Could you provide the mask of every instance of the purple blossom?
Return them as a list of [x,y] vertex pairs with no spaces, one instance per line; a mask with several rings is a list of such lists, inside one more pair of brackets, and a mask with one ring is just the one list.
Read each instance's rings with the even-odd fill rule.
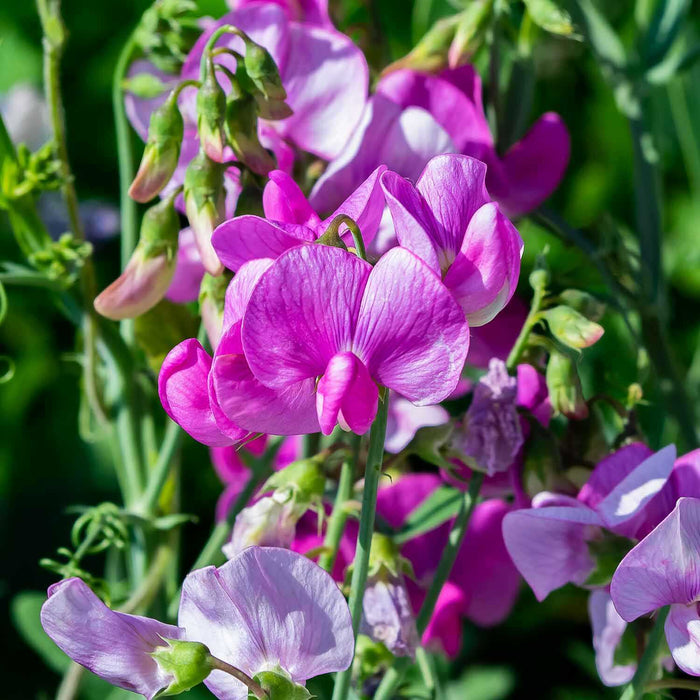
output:
[[508,551],[516,566],[533,590],[538,600],[542,600],[552,591],[567,583],[584,584],[596,567],[589,549],[588,542],[601,538],[606,530],[623,537],[637,538],[648,532],[649,520],[658,516],[660,501],[665,499],[664,490],[674,469],[675,447],[671,445],[650,456],[648,448],[640,444],[632,444],[618,451],[599,463],[577,498],[543,491],[532,500],[532,507],[514,511],[506,516],[503,526],[503,534]]
[[285,11],[290,20],[301,22],[311,25],[316,25],[329,28],[333,28],[329,15],[328,8],[328,0],[228,0],[228,5],[233,9],[239,9],[248,5],[256,3],[265,2],[278,5]]
[[381,179],[400,245],[410,250],[423,260],[437,274],[441,275],[444,283],[459,302],[472,326],[483,325],[493,319],[512,297],[518,280],[523,243],[518,232],[490,198],[485,187],[486,166],[481,162],[467,156],[445,155],[430,160],[415,186],[395,172],[387,171]]
[[[370,243],[378,228],[384,206],[384,197],[379,184],[379,178],[385,170],[385,166],[379,166],[325,221],[313,210],[299,187],[289,175],[279,170],[270,172],[268,182],[263,193],[263,208],[266,219],[248,215],[237,217],[220,225],[214,232],[212,243],[221,261],[231,270],[238,270],[242,264],[250,260],[262,258],[275,258],[290,248],[306,243],[313,243],[324,233],[333,219],[340,214],[347,215],[357,223],[366,244]],[[347,231],[342,237],[349,246],[353,245],[351,236]]]
[[445,409],[438,405],[428,406],[417,406],[398,394],[392,392],[389,397],[389,402],[385,446],[385,450],[394,454],[398,454],[410,443],[419,429],[425,427],[442,425],[448,422],[449,415]]
[[167,299],[175,303],[184,303],[198,300],[201,282],[205,272],[192,229],[188,227],[180,231],[175,271],[166,295]]
[[517,378],[509,376],[504,362],[495,358],[490,361],[488,373],[479,380],[474,391],[473,398],[462,424],[456,427],[454,439],[454,448],[465,455],[470,466],[486,472],[488,476],[507,470],[512,466],[523,444],[523,436],[516,406],[517,394]]
[[482,160],[488,167],[486,184],[491,195],[509,216],[519,216],[539,206],[556,188],[564,174],[569,159],[570,145],[568,132],[560,117],[553,113],[545,113],[523,138],[502,157],[497,153],[483,108],[481,80],[473,67],[469,65],[432,75],[406,69],[394,71],[380,80],[358,127],[338,157],[332,161],[312,192],[312,202],[319,211],[330,211],[381,162],[408,178],[415,179],[430,158],[443,153],[461,153]]
[[168,645],[166,640],[179,640],[185,637],[184,629],[146,618],[118,612],[107,607],[80,578],[69,578],[52,585],[48,591],[48,598],[41,609],[41,623],[48,636],[72,659],[113,685],[143,695],[151,700],[174,681],[173,675],[162,670],[151,654],[157,649]]
[[[213,655],[236,666],[251,677],[264,670],[283,669],[296,684],[318,675],[346,669],[353,659],[354,639],[347,602],[331,577],[303,555],[279,548],[251,547],[219,568],[209,567],[190,573],[184,581],[178,623],[187,630],[187,636],[207,645]],[[213,671],[204,683],[216,697],[231,700],[244,700],[249,696],[243,683],[220,671]]]
[[611,597],[620,616],[629,622],[665,606],[671,605],[665,625],[666,637],[674,660],[682,671],[700,677],[700,498],[679,498],[671,513],[627,554],[618,567],[611,581]]

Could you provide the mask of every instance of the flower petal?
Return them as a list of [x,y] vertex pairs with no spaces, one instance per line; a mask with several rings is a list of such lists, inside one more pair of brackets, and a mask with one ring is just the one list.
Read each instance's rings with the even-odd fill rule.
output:
[[184,303],[198,300],[201,282],[205,272],[192,230],[188,227],[179,232],[179,238],[175,271],[166,295],[167,299],[175,303]]
[[[316,675],[346,669],[353,659],[354,641],[350,616],[346,601],[332,578],[319,567],[304,556],[284,549],[264,547],[250,547],[218,569],[210,567],[192,572],[184,581],[179,618],[188,635],[205,643],[214,655],[237,666],[250,675],[279,664],[299,684]],[[223,693],[237,690],[231,677],[214,671],[204,683],[219,697],[231,697]]]
[[150,654],[158,647],[166,646],[165,639],[184,639],[184,630],[151,619],[117,612],[109,609],[80,578],[69,578],[52,585],[48,592],[49,597],[41,608],[41,624],[48,635],[69,657],[113,685],[152,698],[169,685],[174,680],[172,675],[164,672]]
[[440,280],[423,262],[410,252],[402,248],[395,248],[386,253],[372,270],[362,299],[354,345],[355,352],[367,366],[372,377],[383,385],[395,390],[418,405],[437,403],[449,396],[458,383],[468,349],[469,329],[460,309]]
[[250,298],[243,323],[242,338],[246,356],[253,374],[266,386],[279,388],[322,375],[331,359],[337,352],[351,348],[362,296],[371,268],[368,263],[341,249],[322,245],[296,247],[283,254],[261,277]]
[[262,275],[274,261],[270,259],[257,259],[243,264],[226,290],[223,327],[224,332],[242,320],[249,300],[253,290]]
[[280,170],[273,170],[268,175],[269,180],[263,191],[263,208],[266,219],[287,223],[298,224],[313,228],[319,223],[320,219],[293,178],[288,174]]
[[681,605],[672,605],[665,623],[665,633],[674,661],[683,672],[695,676],[700,676],[700,611],[697,603],[689,606]]
[[697,601],[700,597],[700,512],[700,499],[681,498],[672,512],[648,535],[625,556],[614,574],[611,584],[611,595],[617,610],[624,620],[630,621],[666,605],[676,603],[686,605]]
[[389,396],[389,411],[385,443],[385,450],[393,454],[398,454],[409,444],[419,429],[423,427],[443,425],[448,421],[449,415],[445,409],[440,406],[416,406],[406,399],[393,392]]

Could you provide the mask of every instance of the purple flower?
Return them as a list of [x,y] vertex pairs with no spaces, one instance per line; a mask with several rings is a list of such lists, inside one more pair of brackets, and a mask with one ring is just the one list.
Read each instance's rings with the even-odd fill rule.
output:
[[[302,555],[284,549],[251,547],[219,568],[209,567],[189,573],[184,583],[178,623],[187,630],[188,637],[205,643],[214,656],[234,665],[252,678],[261,671],[281,668],[296,684],[318,675],[346,669],[352,661],[354,649],[353,631],[347,603],[332,578],[315,564]],[[245,700],[249,693],[242,683],[220,671],[214,671],[204,682],[216,697],[231,700]]]
[[583,585],[595,568],[595,562],[589,550],[589,542],[602,538],[604,529],[622,537],[638,538],[645,532],[650,518],[657,512],[657,496],[666,486],[674,466],[675,447],[671,445],[650,456],[647,448],[639,443],[623,448],[599,463],[577,497],[542,492],[533,499],[531,508],[516,510],[506,516],[503,525],[504,540],[515,565],[533,590],[538,600],[542,600],[552,591],[569,582]]
[[[357,223],[366,244],[370,243],[378,228],[384,206],[384,197],[378,182],[380,176],[387,169],[380,165],[338,208],[333,214],[324,220],[313,210],[299,187],[289,175],[279,170],[272,171],[263,193],[263,208],[266,219],[248,215],[237,217],[220,225],[214,232],[212,243],[219,257],[226,267],[235,271],[246,261],[262,258],[275,258],[290,248],[305,243],[313,243],[324,233],[333,219],[340,214],[347,215]],[[349,246],[353,245],[351,234],[346,232],[342,237]]]
[[438,405],[428,406],[417,406],[398,394],[392,392],[389,397],[389,402],[385,446],[385,450],[394,454],[401,452],[411,441],[420,428],[445,424],[449,420],[449,415],[445,409]]
[[486,165],[472,158],[455,154],[434,157],[427,165],[415,186],[395,172],[385,172],[381,179],[400,245],[410,250],[423,260],[437,274],[441,275],[445,284],[459,302],[472,326],[483,325],[493,319],[512,297],[518,280],[523,243],[516,229],[490,199],[485,187]]
[[41,609],[41,623],[48,636],[71,658],[108,682],[121,688],[153,698],[169,686],[175,680],[173,675],[163,670],[151,655],[156,649],[168,646],[166,641],[184,639],[184,629],[146,618],[117,612],[107,607],[80,578],[69,578],[52,585],[48,591],[48,598]]
[[175,303],[184,303],[198,300],[201,282],[205,272],[192,229],[188,227],[180,231],[175,271],[166,295],[167,299]]
[[311,25],[316,25],[332,29],[333,26],[329,17],[328,8],[328,0],[228,0],[228,5],[233,9],[238,9],[256,3],[260,4],[265,3],[279,5],[286,13],[289,19]]
[[488,372],[477,383],[472,400],[462,425],[456,428],[454,439],[454,448],[465,455],[470,466],[485,472],[490,476],[508,469],[512,466],[523,443],[523,436],[516,406],[517,392],[517,378],[509,376],[504,362],[495,358],[490,361]]
[[611,597],[620,616],[629,622],[667,605],[671,606],[665,625],[665,633],[674,661],[686,673],[700,677],[700,498],[680,498],[672,512],[628,553],[617,568],[611,582]]
[[467,65],[435,75],[404,69],[395,71],[381,79],[357,129],[339,156],[332,162],[313,190],[312,203],[321,211],[331,210],[380,163],[414,180],[431,157],[445,153],[461,153],[482,160],[488,167],[486,184],[491,195],[509,216],[519,216],[539,206],[557,187],[567,166],[570,150],[569,135],[560,117],[553,113],[545,113],[524,137],[502,157],[497,153],[483,109],[481,80],[473,67]]

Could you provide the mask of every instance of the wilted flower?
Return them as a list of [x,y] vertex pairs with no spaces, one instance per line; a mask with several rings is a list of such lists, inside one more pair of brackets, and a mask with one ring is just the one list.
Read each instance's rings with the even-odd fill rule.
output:
[[400,245],[407,248],[424,260],[435,273],[442,276],[444,283],[459,302],[472,326],[482,325],[493,319],[511,298],[517,285],[523,244],[518,232],[490,198],[485,187],[486,165],[472,158],[456,155],[433,157],[414,186],[395,172],[386,172],[381,179]]

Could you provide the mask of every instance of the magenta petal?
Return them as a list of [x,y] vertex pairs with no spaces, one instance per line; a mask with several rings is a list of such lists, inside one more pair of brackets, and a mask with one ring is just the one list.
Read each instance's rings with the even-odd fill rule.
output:
[[470,222],[480,208],[491,201],[485,187],[486,165],[479,160],[463,155],[448,154],[434,157],[428,162],[417,183],[416,187],[425,200],[438,223],[439,249],[448,252],[450,262],[461,249]]
[[280,390],[271,389],[261,384],[251,372],[244,355],[240,354],[217,355],[213,363],[212,376],[212,386],[218,405],[225,416],[246,431],[252,433],[262,432],[277,435],[294,435],[318,432],[319,428],[315,405],[314,380],[310,379]]
[[273,261],[269,259],[258,259],[243,264],[226,290],[223,327],[224,332],[228,331],[234,324],[242,321],[251,294],[262,274],[269,268]]
[[301,189],[290,175],[280,170],[273,170],[268,175],[269,180],[263,191],[263,208],[266,218],[276,221],[303,225],[311,228],[316,226],[320,220],[316,213],[309,204]]
[[[192,572],[185,578],[178,622],[186,628],[188,635],[205,643],[214,655],[252,675],[279,665],[298,684],[320,674],[343,670],[351,664],[354,648],[352,626],[347,603],[333,579],[319,567],[304,556],[284,549],[265,547],[250,547],[218,569],[210,567]],[[224,673],[214,671],[204,683],[218,697],[246,698],[239,690],[240,683]]]
[[533,210],[552,194],[561,180],[568,164],[570,152],[570,139],[567,128],[559,115],[550,112],[543,115],[533,126],[523,139],[517,143],[507,152],[502,161],[504,175],[508,182],[507,191],[501,192],[494,188],[490,187],[491,194],[498,199],[506,213],[511,216],[517,216]]
[[[531,411],[537,420],[546,427],[551,419],[552,415],[552,408],[549,399],[545,377],[530,364],[520,364],[517,368],[517,405]],[[495,323],[499,323],[504,319],[504,314],[500,314],[495,320],[483,328],[488,328]]]
[[700,612],[698,602],[691,605],[672,605],[665,623],[665,633],[674,661],[683,672],[695,676],[700,676]]
[[41,608],[41,623],[48,636],[72,659],[115,686],[143,695],[150,700],[174,680],[172,675],[163,671],[150,654],[158,647],[168,646],[164,640],[184,638],[184,630],[147,618],[117,612],[109,609],[80,578],[68,578],[49,587],[48,598]]
[[444,282],[458,300],[471,324],[478,326],[489,322],[507,303],[513,295],[518,281],[523,243],[519,234],[512,224],[500,211],[495,202],[484,205],[475,213],[468,226],[460,250],[445,277]]
[[377,511],[386,522],[393,528],[397,529],[401,527],[412,511],[416,509],[424,499],[428,497],[441,484],[441,480],[436,474],[424,473],[414,473],[405,475],[389,485],[380,488],[377,499]]
[[616,649],[621,640],[627,624],[616,611],[609,593],[603,590],[596,590],[591,593],[588,603],[588,608],[593,634],[593,647],[595,651],[596,668],[603,684],[610,687],[626,684],[631,680],[636,670],[636,664],[620,665],[615,663],[614,657]]
[[681,498],[672,512],[648,535],[626,555],[616,570],[611,583],[611,594],[617,610],[624,620],[630,621],[666,605],[676,603],[686,605],[697,602],[700,597],[700,560],[697,555],[700,550],[700,499]]
[[367,366],[373,378],[419,405],[438,403],[450,395],[458,383],[468,349],[469,330],[461,310],[440,280],[423,262],[410,252],[402,248],[394,248],[384,255],[372,270],[362,300],[354,345],[355,352]]
[[462,646],[462,614],[468,602],[468,598],[460,588],[448,581],[440,591],[433,613],[422,637],[422,645],[429,649],[443,652],[450,658],[456,658]]
[[333,356],[318,384],[316,404],[321,432],[330,436],[337,422],[343,427],[361,436],[369,429],[377,412],[378,400],[378,389],[362,362],[352,352],[343,352]]
[[323,245],[298,246],[280,257],[260,279],[251,296],[243,323],[243,346],[253,374],[265,385],[279,388],[322,375],[329,361],[337,352],[351,348],[362,296],[371,268],[368,263],[341,249]]
[[302,149],[327,160],[338,155],[359,122],[367,99],[369,72],[363,52],[347,37],[339,32],[293,23],[289,27],[289,48],[286,60],[280,67],[280,75],[288,96],[287,101],[294,113],[279,124],[280,132]]
[[180,231],[175,271],[166,295],[167,300],[177,303],[184,303],[198,300],[201,282],[205,272],[192,230],[188,227]]
[[246,432],[242,430],[233,438],[221,432],[211,410],[207,385],[212,360],[196,339],[188,339],[179,344],[169,352],[164,361],[159,375],[158,384],[160,400],[167,414],[196,440],[212,447],[230,445],[244,437]]
[[503,534],[506,547],[515,565],[532,589],[539,601],[543,600],[552,591],[570,582],[582,584],[594,569],[594,563],[590,556],[586,542],[587,526],[601,526],[602,522],[595,512],[583,505],[575,506],[549,506],[514,511],[506,515],[503,522]]
[[212,236],[212,244],[220,260],[228,268],[236,272],[246,262],[261,258],[276,258],[290,248],[313,241],[316,237],[314,231],[305,226],[297,224],[273,223],[256,216],[244,215],[225,222],[217,227]]
[[639,523],[644,517],[643,509],[666,484],[673,468],[676,455],[675,445],[669,445],[647,458],[616,485],[610,493],[597,505],[596,509],[609,529],[613,529],[624,535],[633,536]]

